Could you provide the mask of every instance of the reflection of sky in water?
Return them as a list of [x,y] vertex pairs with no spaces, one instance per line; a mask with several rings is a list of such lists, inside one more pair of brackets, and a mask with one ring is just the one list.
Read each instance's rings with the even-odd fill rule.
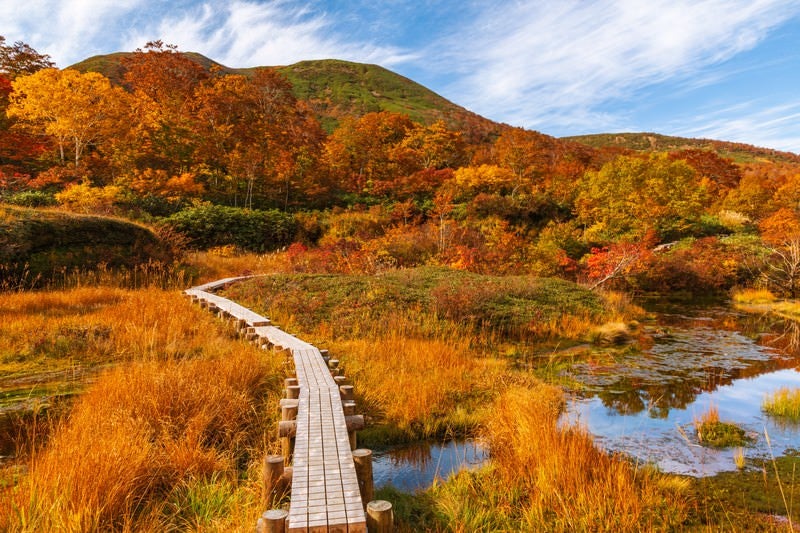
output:
[[482,465],[487,459],[488,455],[484,448],[471,439],[464,441],[452,441],[442,444],[419,443],[382,452],[375,452],[373,459],[373,475],[375,486],[380,487],[390,484],[401,490],[409,492],[429,487],[436,478],[446,479],[451,475],[465,468],[472,468]]
[[673,312],[659,315],[652,345],[642,353],[630,352],[609,360],[578,362],[568,370],[569,376],[585,385],[585,399],[573,399],[569,406],[566,419],[585,425],[598,444],[611,451],[622,451],[640,461],[657,464],[662,470],[693,475],[709,475],[726,470],[734,470],[733,449],[719,450],[698,446],[693,422],[713,405],[718,408],[721,420],[737,423],[756,439],[753,445],[745,448],[746,457],[769,457],[770,451],[764,431],[770,436],[772,454],[782,455],[787,448],[800,448],[800,426],[766,416],[760,409],[764,396],[782,387],[800,387],[800,373],[795,369],[798,365],[797,346],[776,343],[775,347],[757,344],[752,338],[784,340],[797,338],[798,323],[770,320],[765,317],[753,317],[720,307],[690,309],[683,314]]
[[[580,399],[570,402],[567,418],[586,426],[600,446],[611,451],[621,451],[643,462],[656,464],[664,471],[694,475],[712,475],[720,471],[734,470],[733,449],[718,450],[697,445],[693,420],[700,417],[712,404],[719,408],[720,420],[734,422],[756,438],[754,445],[745,448],[745,457],[768,457],[770,452],[764,433],[766,428],[775,456],[782,455],[787,448],[800,448],[800,433],[798,426],[782,424],[762,412],[760,406],[764,395],[783,386],[800,387],[800,372],[788,369],[751,378],[737,380],[730,385],[721,386],[712,392],[704,392],[698,395],[695,401],[683,409],[671,408],[666,418],[651,417],[647,411],[624,416],[604,406],[600,398]],[[680,427],[688,440],[682,435]]]

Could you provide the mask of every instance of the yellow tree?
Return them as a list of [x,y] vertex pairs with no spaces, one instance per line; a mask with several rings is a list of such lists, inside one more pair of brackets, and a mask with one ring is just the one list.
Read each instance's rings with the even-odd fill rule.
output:
[[695,170],[683,161],[671,161],[664,155],[654,155],[649,157],[622,156],[606,164],[597,172],[587,172],[576,201],[576,213],[579,219],[587,228],[587,238],[596,242],[604,242],[627,238],[641,239],[649,230],[655,230],[661,238],[676,238],[685,233],[700,216],[707,201],[706,190],[697,182]]
[[358,119],[346,118],[334,132],[328,137],[325,148],[327,163],[333,174],[347,191],[357,193],[370,192],[376,182],[395,180],[405,172],[419,169],[403,169],[396,156],[397,148],[405,138],[408,132],[414,128],[414,124],[405,114],[383,111],[368,113]]
[[83,74],[75,70],[43,69],[31,75],[17,78],[12,85],[14,90],[10,97],[8,116],[18,119],[18,124],[36,133],[51,136],[56,142],[62,163],[66,161],[66,151],[71,150],[74,164],[78,166],[89,145],[100,145],[123,124],[122,120],[125,115],[127,94],[121,89],[112,86],[109,80],[100,74],[92,72]]
[[448,130],[443,120],[439,120],[428,126],[419,124],[415,124],[407,133],[397,148],[396,158],[401,160],[405,159],[409,161],[410,167],[414,170],[433,168],[438,169],[459,167],[465,158],[465,146],[461,132]]

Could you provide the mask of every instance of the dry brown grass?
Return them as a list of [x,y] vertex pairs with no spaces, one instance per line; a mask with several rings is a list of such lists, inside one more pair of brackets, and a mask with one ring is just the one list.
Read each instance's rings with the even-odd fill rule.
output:
[[[256,463],[272,442],[268,424],[275,419],[283,359],[234,339],[221,322],[189,303],[178,293],[151,289],[136,291],[83,288],[57,293],[22,293],[5,296],[0,345],[4,352],[34,353],[37,344],[50,346],[38,364],[41,368],[57,355],[65,360],[88,359],[112,364],[113,368],[101,374],[93,385],[77,400],[71,412],[50,431],[49,442],[34,442],[27,457],[27,473],[12,487],[5,489],[0,498],[0,531],[84,531],[131,530],[160,531],[174,529],[178,523],[199,524],[194,513],[203,513],[180,504],[177,512],[166,512],[178,493],[188,501],[201,480],[216,480],[214,486],[229,486],[225,507],[217,513],[241,518],[251,527],[258,512],[258,474],[239,482],[249,463]],[[220,531],[235,529],[235,524],[223,521]],[[21,357],[25,371],[37,370]]]
[[497,359],[483,356],[472,347],[477,344],[474,334],[454,331],[433,339],[413,335],[412,331],[425,327],[413,322],[418,318],[391,316],[373,332],[366,332],[356,340],[337,341],[332,346],[333,353],[342,355],[344,367],[367,411],[404,431],[413,432],[416,438],[464,431],[464,425],[475,425],[482,415],[480,404],[471,400],[493,396],[506,369],[506,363]]
[[263,274],[292,271],[290,262],[285,253],[277,252],[263,254],[232,252],[228,253],[223,250],[217,249],[203,252],[195,252],[187,254],[186,261],[197,273],[197,283],[203,283],[229,277],[234,277],[246,275]]
[[560,531],[637,531],[666,530],[677,527],[686,520],[688,506],[683,492],[688,489],[688,481],[636,468],[620,458],[607,454],[596,447],[588,433],[579,427],[557,428],[557,421],[563,402],[560,389],[542,384],[531,388],[513,388],[504,393],[494,405],[494,414],[487,427],[486,438],[491,451],[492,467],[477,474],[464,474],[436,492],[437,506],[446,516],[449,529],[460,531],[489,530]]

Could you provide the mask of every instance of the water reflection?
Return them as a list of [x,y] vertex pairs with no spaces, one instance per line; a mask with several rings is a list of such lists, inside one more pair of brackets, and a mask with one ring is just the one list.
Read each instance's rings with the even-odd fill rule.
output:
[[753,317],[723,308],[713,307],[698,310],[705,315],[682,313],[660,313],[656,324],[645,329],[641,351],[632,350],[607,356],[599,365],[596,358],[575,362],[566,372],[570,378],[581,383],[586,395],[600,398],[604,406],[621,414],[629,415],[644,412],[655,418],[667,418],[670,409],[683,409],[695,401],[699,394],[712,391],[738,380],[784,369],[798,367],[798,347],[800,343],[800,328],[795,322],[767,317]]
[[[786,369],[740,380],[717,388],[712,392],[701,392],[692,404],[682,409],[671,409],[664,418],[651,417],[645,412],[623,415],[605,406],[599,398],[576,399],[570,403],[565,421],[583,424],[594,436],[597,443],[609,450],[621,451],[643,463],[652,463],[665,471],[700,476],[735,469],[732,449],[720,450],[699,446],[692,422],[712,405],[718,407],[721,420],[732,421],[747,431],[755,442],[744,451],[747,457],[768,457],[771,453],[778,456],[800,447],[800,427],[765,415],[759,408],[764,395],[782,386],[799,386],[800,372],[793,369]],[[765,436],[765,432],[769,435],[770,446]]]
[[[568,370],[569,376],[586,387],[572,402],[566,420],[584,424],[601,445],[611,450],[624,452],[640,461],[656,463],[662,470],[695,475],[706,475],[735,468],[731,450],[715,450],[697,445],[693,422],[712,405],[718,407],[721,419],[738,423],[755,438],[755,443],[745,451],[749,457],[782,454],[800,447],[800,426],[766,416],[760,408],[763,397],[782,386],[800,387],[800,324],[770,315],[749,315],[717,306],[701,308],[660,308],[656,323],[647,330],[641,351],[632,350],[607,356],[600,365],[589,360],[577,362]],[[764,432],[769,434],[773,448],[768,447]]]
[[399,489],[408,492],[429,488],[435,479],[446,479],[462,469],[478,467],[487,461],[488,453],[477,441],[471,440],[451,441],[441,444],[422,442],[395,448],[382,452],[376,452],[373,461],[373,475],[376,488],[390,484]]

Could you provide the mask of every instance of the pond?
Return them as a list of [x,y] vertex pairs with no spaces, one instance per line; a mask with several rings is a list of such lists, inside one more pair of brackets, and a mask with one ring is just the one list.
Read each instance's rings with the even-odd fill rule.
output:
[[721,306],[681,308],[659,306],[657,310],[655,324],[649,325],[639,342],[640,350],[597,351],[567,367],[562,376],[576,384],[564,421],[582,423],[595,437],[595,441],[606,450],[623,452],[639,462],[657,465],[662,471],[699,476],[711,475],[735,468],[733,449],[715,449],[698,445],[694,422],[713,406],[718,409],[721,420],[734,423],[745,429],[755,442],[743,450],[747,458],[767,458],[796,452],[800,447],[800,426],[769,417],[760,410],[763,397],[783,386],[800,387],[799,327],[797,323],[768,316],[752,316]]
[[463,469],[476,468],[488,461],[488,451],[475,440],[454,440],[442,443],[421,442],[393,448],[373,454],[373,478],[376,487],[382,487],[390,484],[400,490],[407,492],[426,489],[431,486],[436,479],[445,479]]

